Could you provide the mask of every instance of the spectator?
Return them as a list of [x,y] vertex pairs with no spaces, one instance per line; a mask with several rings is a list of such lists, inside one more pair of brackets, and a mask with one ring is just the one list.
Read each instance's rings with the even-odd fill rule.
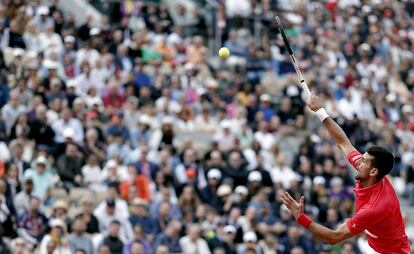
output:
[[68,240],[71,251],[71,252],[75,252],[75,250],[82,250],[87,254],[93,254],[94,252],[94,247],[92,241],[86,233],[86,226],[85,222],[82,218],[78,217],[73,221],[72,226],[72,228],[71,226],[73,232],[68,236]]
[[10,133],[10,131],[18,116],[25,112],[26,109],[24,105],[19,105],[18,103],[18,99],[17,95],[10,94],[10,102],[3,107],[2,106],[2,110],[1,114],[4,119],[6,119],[6,127],[7,133]]
[[48,189],[54,185],[54,175],[50,171],[48,164],[48,160],[43,156],[39,156],[33,163],[34,167],[26,170],[25,175],[25,179],[32,179],[33,183],[33,195],[37,197],[42,200],[45,199]]
[[184,253],[192,253],[196,251],[207,254],[211,253],[208,247],[207,243],[204,239],[200,237],[200,229],[198,225],[191,225],[191,223],[188,227],[187,231],[187,235],[183,236],[180,240],[180,245]]
[[59,143],[63,143],[66,137],[72,137],[74,141],[78,144],[82,144],[84,137],[84,133],[83,131],[81,122],[79,120],[72,117],[72,112],[68,109],[64,109],[61,114],[61,118],[56,121],[52,124],[52,127],[56,135],[55,137],[55,141]]
[[79,152],[76,146],[72,144],[68,144],[66,148],[65,154],[59,157],[57,163],[57,168],[60,179],[63,183],[64,187],[68,189],[72,188],[76,186],[80,186],[82,182],[82,176],[81,171],[82,161],[78,153]]
[[[102,203],[96,208],[94,214],[98,220],[101,232],[105,232],[107,231],[114,234],[116,227],[116,235],[125,243],[129,241],[133,237],[132,227],[128,219],[128,212],[125,217],[124,213],[128,210],[123,211],[123,207],[127,208],[125,201],[121,200],[111,199],[107,199],[104,204]],[[114,228],[111,228],[111,221],[116,221],[117,226],[113,226]]]
[[94,202],[92,198],[88,196],[84,196],[80,201],[82,211],[75,217],[82,219],[86,226],[86,233],[93,235],[94,235],[100,232],[99,229],[99,224],[98,220],[93,213],[93,210]]
[[163,246],[167,247],[170,252],[173,253],[180,253],[182,252],[182,248],[180,242],[179,244],[180,237],[180,233],[182,226],[180,222],[176,220],[172,220],[167,226],[165,230],[160,234],[159,233],[156,239],[155,238],[154,248],[157,252]]
[[17,215],[19,216],[29,209],[30,201],[31,196],[32,198],[33,184],[33,180],[29,178],[30,179],[26,179],[23,186],[23,191],[22,189],[19,193],[18,192],[14,198],[14,206],[16,210]]
[[263,251],[259,245],[257,243],[258,241],[257,236],[254,232],[250,231],[247,231],[243,236],[243,240],[244,244],[240,246],[239,251],[238,249],[238,254],[242,254],[253,253],[258,254],[263,252]]
[[[152,253],[151,245],[149,241],[147,241],[144,235],[144,231],[140,225],[136,225],[134,228],[134,236],[133,240],[124,246],[124,252],[133,254],[137,253],[144,254],[148,254]],[[138,244],[140,245],[138,247],[137,243]]]
[[46,228],[48,220],[44,214],[39,210],[41,202],[37,197],[31,197],[30,202],[29,209],[22,214],[17,220],[18,228],[18,235],[24,239],[30,246],[29,249],[34,247],[39,244],[43,237],[46,232]]
[[14,239],[14,240],[11,245],[12,245],[11,253],[18,254],[25,254],[29,253],[28,245],[23,238],[17,237],[19,238]]
[[105,245],[109,247],[111,253],[114,254],[122,254],[123,250],[123,247],[124,243],[120,240],[119,236],[120,226],[120,222],[116,220],[114,220],[110,222],[108,230],[108,236],[104,238],[103,243],[103,245]]
[[[70,253],[70,251],[68,243],[66,237],[65,229],[65,225],[63,221],[59,219],[52,219],[49,223],[49,227],[51,228],[49,234],[45,235],[42,240],[40,244],[40,252],[43,253],[49,253],[50,248],[54,249],[52,253]],[[51,244],[52,242],[54,245],[52,248]]]

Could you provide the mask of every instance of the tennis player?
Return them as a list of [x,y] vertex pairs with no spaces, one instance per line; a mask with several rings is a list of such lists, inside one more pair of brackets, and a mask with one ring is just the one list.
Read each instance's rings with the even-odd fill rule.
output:
[[343,151],[350,163],[356,170],[356,182],[354,190],[356,195],[356,214],[336,229],[332,230],[312,221],[309,217],[304,214],[304,196],[297,203],[286,191],[281,197],[284,204],[289,208],[296,219],[297,223],[310,231],[313,235],[327,243],[333,245],[364,232],[366,235],[370,246],[375,252],[383,254],[406,254],[410,253],[410,244],[406,234],[398,198],[389,179],[385,176],[392,170],[394,163],[394,155],[385,148],[378,146],[369,147],[364,154],[359,153],[353,146],[340,126],[333,120],[329,116],[318,97],[312,94],[307,106],[312,110],[325,126],[331,137],[339,148]]

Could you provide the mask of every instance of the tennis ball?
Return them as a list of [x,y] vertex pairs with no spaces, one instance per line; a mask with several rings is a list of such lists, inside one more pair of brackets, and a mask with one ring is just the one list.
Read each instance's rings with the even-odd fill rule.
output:
[[230,53],[229,49],[226,47],[222,47],[218,52],[219,56],[223,59],[227,58],[228,56],[229,58]]

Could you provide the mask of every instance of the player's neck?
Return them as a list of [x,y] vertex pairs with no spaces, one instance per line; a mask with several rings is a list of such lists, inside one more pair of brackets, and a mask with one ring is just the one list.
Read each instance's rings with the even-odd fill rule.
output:
[[362,189],[363,188],[369,187],[377,183],[378,181],[377,179],[373,178],[369,178],[369,179],[362,181],[361,182]]

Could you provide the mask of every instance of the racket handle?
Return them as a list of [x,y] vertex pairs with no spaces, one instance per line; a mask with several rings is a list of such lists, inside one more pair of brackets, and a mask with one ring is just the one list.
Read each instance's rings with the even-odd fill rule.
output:
[[309,89],[304,79],[302,79],[301,82],[301,86],[303,91],[302,93],[302,97],[307,104],[310,100],[311,94]]

